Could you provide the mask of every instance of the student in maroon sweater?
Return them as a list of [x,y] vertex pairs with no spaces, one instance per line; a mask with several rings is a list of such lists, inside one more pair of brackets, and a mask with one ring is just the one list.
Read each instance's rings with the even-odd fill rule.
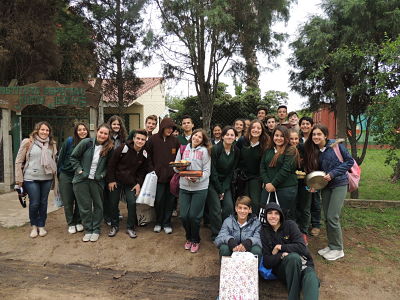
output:
[[146,174],[147,175],[149,158],[144,146],[147,138],[147,132],[144,130],[137,130],[134,134],[133,140],[128,140],[127,143],[120,146],[114,151],[113,155],[108,164],[107,175],[108,188],[110,192],[111,212],[111,229],[108,236],[112,237],[116,235],[119,229],[119,216],[118,205],[122,192],[126,197],[128,211],[127,228],[127,233],[132,239],[137,237],[135,230],[136,218],[136,197],[138,196]]
[[150,157],[151,169],[155,171],[158,178],[155,203],[156,219],[156,224],[153,231],[159,233],[163,227],[166,234],[172,233],[171,220],[172,213],[174,206],[174,196],[170,191],[170,181],[174,173],[173,168],[169,167],[169,162],[174,161],[180,146],[177,138],[172,135],[172,132],[177,128],[173,120],[169,118],[164,118],[160,124],[160,131],[150,137],[146,144],[146,149]]

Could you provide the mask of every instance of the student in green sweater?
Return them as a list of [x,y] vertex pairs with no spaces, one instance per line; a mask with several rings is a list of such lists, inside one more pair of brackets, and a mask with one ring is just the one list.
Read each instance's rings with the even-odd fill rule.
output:
[[194,124],[194,123],[191,117],[187,115],[184,115],[182,118],[181,127],[183,131],[183,134],[177,136],[178,140],[181,145],[186,145],[188,144],[193,132]]
[[89,130],[87,125],[81,121],[74,126],[74,135],[67,138],[61,148],[57,163],[59,179],[59,190],[64,206],[64,211],[68,227],[68,232],[72,234],[83,231],[83,227],[76,198],[73,189],[72,181],[74,176],[74,170],[70,158],[72,152],[82,139],[89,137]]
[[256,119],[250,123],[249,128],[244,135],[238,141],[236,145],[240,151],[240,156],[238,166],[240,179],[237,181],[243,183],[243,190],[239,192],[239,196],[245,195],[250,197],[252,201],[253,212],[258,216],[262,187],[260,173],[260,165],[262,156],[270,143],[270,139],[266,132],[266,129],[260,120]]
[[96,138],[88,138],[81,141],[72,152],[70,160],[75,173],[72,183],[74,192],[76,196],[82,221],[85,232],[83,239],[84,243],[90,241],[95,242],[99,239],[101,221],[103,218],[103,194],[105,183],[105,178],[108,161],[112,154],[113,150],[113,143],[110,136],[111,132],[111,128],[106,124],[102,124],[97,129]]
[[207,203],[209,214],[208,214],[213,241],[218,234],[222,225],[222,221],[234,212],[234,207],[231,189],[231,184],[233,173],[238,163],[240,154],[239,150],[234,144],[237,134],[236,130],[231,126],[225,126],[222,132],[222,136],[223,142],[216,145],[212,148],[211,155],[211,170],[210,181],[207,199]]
[[296,174],[295,173],[299,159],[299,153],[296,147],[291,146],[289,142],[289,130],[284,126],[279,125],[274,131],[272,143],[270,148],[266,150],[262,159],[260,169],[261,176],[264,186],[262,197],[264,204],[268,193],[272,193],[272,197],[276,193],[281,207],[286,216],[294,221],[296,209],[297,187],[298,183]]

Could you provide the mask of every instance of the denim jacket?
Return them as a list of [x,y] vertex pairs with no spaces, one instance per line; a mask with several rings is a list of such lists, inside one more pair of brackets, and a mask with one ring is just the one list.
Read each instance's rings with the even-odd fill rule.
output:
[[[319,157],[320,169],[330,175],[332,179],[327,186],[329,188],[334,188],[339,186],[348,185],[348,178],[347,171],[354,165],[354,160],[345,147],[341,142],[344,140],[338,139],[340,140],[328,140],[326,147],[324,151],[320,153]],[[333,148],[337,144],[343,157],[343,162],[340,162]]]

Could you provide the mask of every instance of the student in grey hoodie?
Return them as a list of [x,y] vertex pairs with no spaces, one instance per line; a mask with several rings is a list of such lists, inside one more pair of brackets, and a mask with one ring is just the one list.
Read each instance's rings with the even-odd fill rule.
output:
[[220,249],[220,256],[229,256],[234,252],[250,252],[256,255],[260,258],[262,255],[262,245],[260,236],[261,224],[256,215],[252,213],[252,200],[247,196],[240,196],[236,201],[235,206],[236,216],[232,215],[225,219],[220,231],[214,242],[214,244]]
[[188,144],[182,154],[180,150],[176,157],[176,161],[183,160],[191,161],[191,165],[186,168],[186,170],[191,170],[202,171],[203,173],[201,177],[181,177],[179,182],[180,190],[179,194],[180,206],[180,217],[186,233],[186,242],[184,246],[185,249],[195,253],[199,250],[200,240],[200,223],[203,213],[208,191],[209,179],[211,168],[210,148],[211,146],[206,132],[202,129],[198,129],[193,132]]

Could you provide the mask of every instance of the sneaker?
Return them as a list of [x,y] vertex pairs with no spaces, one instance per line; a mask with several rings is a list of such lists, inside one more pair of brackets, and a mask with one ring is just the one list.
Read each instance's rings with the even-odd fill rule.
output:
[[109,226],[111,226],[111,220],[105,220],[105,223]]
[[32,228],[30,235],[31,238],[36,238],[38,235],[38,231],[37,226],[33,225]]
[[119,227],[113,226],[110,230],[108,234],[109,237],[114,237],[117,233],[119,229],[117,228]]
[[308,239],[306,234],[302,234],[304,241],[306,246],[308,246]]
[[312,228],[310,232],[311,235],[314,236],[318,236],[320,233],[320,228]]
[[71,234],[75,234],[77,232],[75,226],[69,226],[68,228],[68,232]]
[[47,232],[44,227],[39,227],[39,236],[43,237],[47,235]]
[[172,217],[177,217],[178,215],[178,214],[177,210],[173,210],[172,215]]
[[119,220],[122,220],[123,218],[123,216],[119,214]]
[[324,254],[323,257],[328,260],[331,261],[337,260],[338,259],[344,257],[344,251],[342,250],[330,250],[330,251]]
[[126,233],[128,234],[130,238],[136,238],[137,236],[136,232],[132,229],[127,229]]
[[192,246],[192,242],[188,241],[187,240],[184,246],[185,250],[190,250]]
[[96,242],[99,238],[99,234],[97,233],[92,233],[91,237],[90,238],[91,243],[92,242]]
[[171,234],[173,230],[172,229],[171,227],[167,226],[168,227],[164,227],[164,232],[167,234]]
[[85,242],[89,242],[91,238],[92,234],[91,233],[87,233],[83,236],[82,241]]
[[328,247],[330,246],[326,247],[318,251],[318,254],[322,256],[332,250]]
[[153,228],[154,232],[159,233],[160,233],[162,228],[161,227],[160,225],[155,225],[154,230]]
[[77,232],[82,232],[84,229],[83,225],[81,224],[77,224],[76,227]]
[[190,250],[191,253],[197,253],[199,249],[200,245],[200,243],[192,243]]

